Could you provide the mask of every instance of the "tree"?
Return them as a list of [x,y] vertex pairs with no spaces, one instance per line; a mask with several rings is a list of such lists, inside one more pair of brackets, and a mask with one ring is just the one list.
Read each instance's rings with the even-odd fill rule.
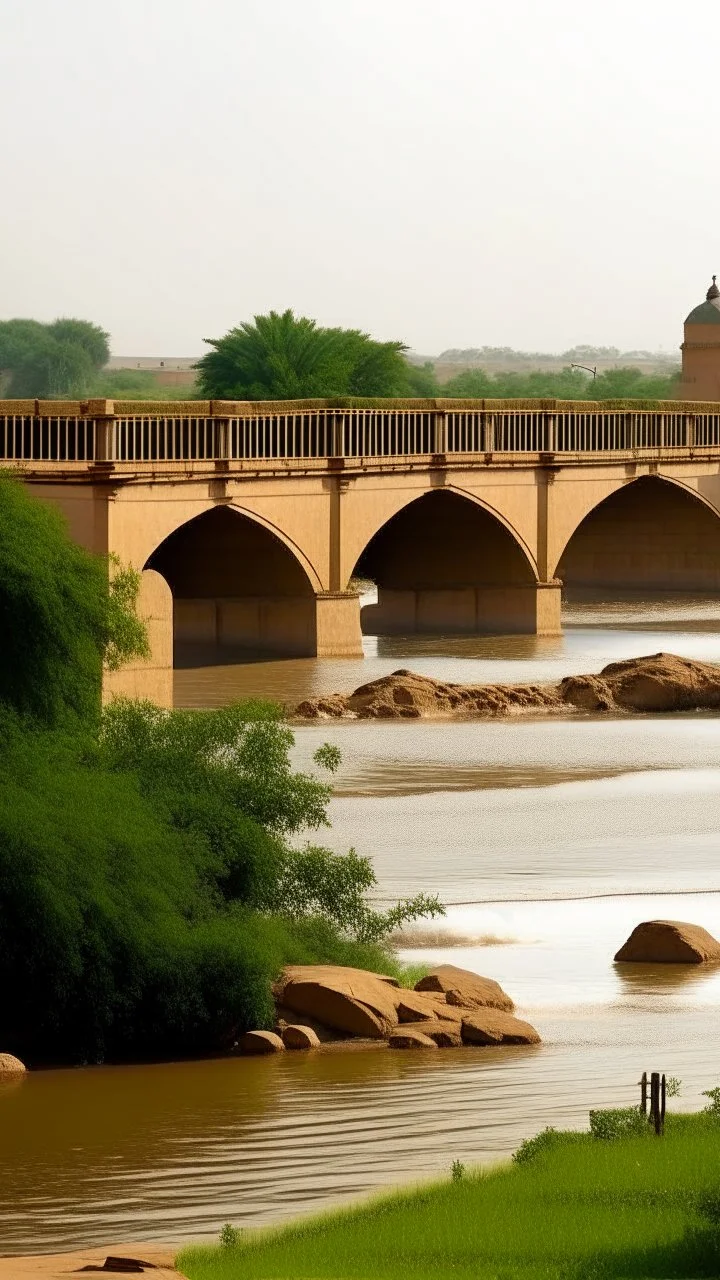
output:
[[377,342],[361,331],[319,327],[313,319],[295,316],[290,309],[283,313],[271,312],[229,331],[223,338],[206,341],[212,349],[197,364],[200,392],[211,398],[236,400],[297,399],[343,396],[401,396],[409,393],[408,366],[403,354],[406,349],[402,342]]
[[0,473],[0,703],[38,723],[58,724],[70,717],[95,720],[99,717],[103,659],[108,658],[111,664],[147,654],[147,636],[134,611],[139,578],[116,565],[113,584],[109,583],[109,562],[84,550],[71,539],[59,513],[33,496],[16,477]]
[[109,339],[110,335],[98,325],[91,322],[74,318],[62,317],[46,326],[47,332],[58,341],[80,347],[87,352],[93,368],[98,372],[108,361],[110,356]]
[[108,334],[97,325],[82,320],[65,318],[46,325],[32,320],[16,319],[0,323],[0,372],[4,374],[5,395],[14,398],[81,398],[92,394],[98,373],[109,357]]

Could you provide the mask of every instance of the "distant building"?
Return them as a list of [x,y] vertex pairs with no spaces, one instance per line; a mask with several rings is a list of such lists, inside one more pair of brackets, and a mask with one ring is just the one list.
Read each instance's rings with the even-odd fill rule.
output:
[[720,290],[713,275],[711,285],[706,294],[706,300],[691,311],[684,322],[684,341],[681,347],[682,355],[682,378],[678,392],[679,398],[690,401],[720,401]]

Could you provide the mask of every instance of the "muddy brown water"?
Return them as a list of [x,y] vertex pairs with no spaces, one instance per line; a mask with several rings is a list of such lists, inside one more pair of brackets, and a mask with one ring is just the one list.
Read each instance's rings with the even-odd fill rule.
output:
[[[475,1049],[437,1054],[380,1052],[45,1071],[0,1087],[0,1254],[55,1250],[108,1241],[212,1237],[226,1220],[242,1227],[273,1222],[391,1184],[447,1173],[453,1160],[492,1162],[545,1125],[583,1125],[590,1106],[630,1104],[641,1070],[661,1069],[684,1081],[677,1107],[701,1106],[701,1091],[720,1083],[720,969],[625,969],[611,957],[636,922],[649,916],[685,917],[720,935],[720,719],[705,714],[664,717],[445,723],[322,724],[297,728],[295,759],[305,768],[320,741],[337,742],[344,754],[324,839],[338,850],[352,845],[375,859],[379,901],[425,888],[449,904],[440,947],[408,949],[407,957],[428,962],[449,959],[500,979],[544,1037],[539,1048]],[[368,639],[365,661],[243,663],[178,671],[175,697],[180,705],[216,705],[238,696],[273,696],[291,704],[321,691],[347,688],[401,666],[456,680],[538,680],[598,669],[610,660],[664,650],[720,663],[720,604],[702,599],[667,599],[575,608],[563,638]]]

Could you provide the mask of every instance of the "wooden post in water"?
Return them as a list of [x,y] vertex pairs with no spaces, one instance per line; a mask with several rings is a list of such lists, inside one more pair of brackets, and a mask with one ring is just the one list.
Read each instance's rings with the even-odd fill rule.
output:
[[640,1085],[641,1092],[640,1111],[643,1115],[647,1116],[647,1088],[648,1080],[646,1071],[644,1071],[641,1078]]

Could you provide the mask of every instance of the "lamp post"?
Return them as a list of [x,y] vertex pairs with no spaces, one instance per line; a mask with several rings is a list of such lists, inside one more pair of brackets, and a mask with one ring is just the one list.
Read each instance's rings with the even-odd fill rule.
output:
[[592,374],[594,380],[597,375],[597,367],[591,367],[580,365],[582,364],[571,363],[571,368],[575,369],[575,368],[584,370]]

